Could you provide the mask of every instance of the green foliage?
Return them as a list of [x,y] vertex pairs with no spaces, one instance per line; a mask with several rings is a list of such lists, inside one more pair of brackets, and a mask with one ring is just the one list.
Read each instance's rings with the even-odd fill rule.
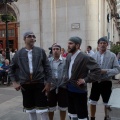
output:
[[118,44],[114,45],[111,46],[111,51],[116,54],[118,54],[119,51],[120,53],[120,45]]
[[15,16],[11,15],[12,14],[6,15],[4,15],[0,14],[0,20],[4,22],[9,21],[9,22],[13,22],[17,20],[16,19]]

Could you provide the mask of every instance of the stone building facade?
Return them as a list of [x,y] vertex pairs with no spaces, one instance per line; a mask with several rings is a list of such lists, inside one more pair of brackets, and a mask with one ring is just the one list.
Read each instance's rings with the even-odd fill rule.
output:
[[118,41],[119,41],[119,32],[117,20],[117,1],[115,0],[17,0],[19,1],[10,5],[15,12],[17,17],[17,22],[19,23],[18,34],[19,32],[18,39],[18,44],[19,48],[23,47],[24,46],[23,35],[24,32],[30,30],[34,31],[35,34],[37,38],[36,40],[36,44],[37,46],[41,46],[43,48],[48,52],[48,48],[54,43],[56,42],[66,49],[67,49],[67,45],[68,39],[72,36],[78,36],[82,38],[83,40],[81,48],[84,52],[85,51],[87,46],[90,45],[92,46],[94,50],[95,50],[97,46],[97,42],[98,38],[102,37],[107,35],[110,41],[114,43]]

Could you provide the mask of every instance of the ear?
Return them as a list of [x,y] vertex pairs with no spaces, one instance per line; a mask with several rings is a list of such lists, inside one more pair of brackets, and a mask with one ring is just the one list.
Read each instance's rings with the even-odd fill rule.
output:
[[76,44],[76,48],[79,49],[80,47],[80,45],[78,44]]

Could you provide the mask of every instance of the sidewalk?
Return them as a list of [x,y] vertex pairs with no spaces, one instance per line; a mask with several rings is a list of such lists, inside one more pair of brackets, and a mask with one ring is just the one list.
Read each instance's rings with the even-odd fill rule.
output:
[[[10,85],[10,87],[4,86],[6,87],[1,87],[0,85],[0,120],[28,120],[28,116],[27,114],[23,112],[22,103],[22,99],[21,92],[18,92],[14,90]],[[104,106],[102,104],[101,98],[97,106],[96,120],[103,120],[104,116]],[[55,114],[54,120],[59,120],[59,111],[56,111]],[[88,84],[88,90],[90,93],[91,84]],[[116,84],[114,84],[113,87],[120,87],[120,85]],[[69,120],[68,115],[66,119],[67,120]],[[38,120],[40,120],[39,118]],[[89,105],[88,106],[89,108]]]

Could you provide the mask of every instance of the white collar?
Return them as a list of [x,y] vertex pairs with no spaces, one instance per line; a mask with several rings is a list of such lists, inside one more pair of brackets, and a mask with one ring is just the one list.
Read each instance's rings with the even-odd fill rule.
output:
[[26,51],[31,52],[32,52],[32,49],[28,50],[29,49],[25,49]]

